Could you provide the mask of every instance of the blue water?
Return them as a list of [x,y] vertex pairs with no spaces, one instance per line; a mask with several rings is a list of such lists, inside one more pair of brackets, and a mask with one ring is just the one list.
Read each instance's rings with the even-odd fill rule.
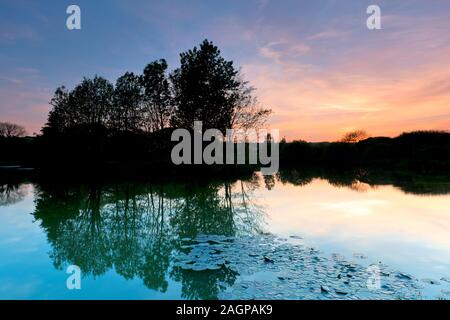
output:
[[[326,258],[336,253],[364,267],[380,262],[394,270],[410,275],[419,287],[424,298],[448,298],[450,270],[450,195],[439,185],[439,192],[422,194],[408,192],[395,185],[368,185],[358,182],[347,185],[337,186],[324,179],[314,179],[305,184],[298,185],[290,181],[275,180],[269,184],[257,175],[251,179],[229,183],[218,182],[205,185],[123,183],[99,185],[42,185],[38,183],[19,183],[3,186],[0,193],[0,299],[218,299],[246,278],[264,280],[264,263],[245,267],[255,274],[242,275],[226,268],[216,271],[198,271],[182,270],[174,266],[174,257],[182,248],[181,239],[191,239],[204,234],[229,236],[235,238],[269,234],[289,244],[315,248]],[[81,290],[68,290],[66,283],[69,276],[65,269],[70,265],[78,265],[82,271]],[[295,290],[279,286],[280,290]],[[429,279],[439,283],[431,285]],[[315,296],[305,295],[306,300]]]

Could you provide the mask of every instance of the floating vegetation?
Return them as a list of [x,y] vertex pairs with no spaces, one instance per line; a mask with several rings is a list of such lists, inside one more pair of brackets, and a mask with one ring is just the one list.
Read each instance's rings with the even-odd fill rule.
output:
[[442,284],[438,281],[433,279],[428,279],[428,278],[426,279],[422,279],[422,282],[432,285],[439,285]]
[[361,253],[354,253],[353,256],[354,258],[363,259],[367,259],[367,256]]
[[[193,272],[217,271],[228,269],[238,275],[233,283],[221,284],[221,290],[218,294],[218,299],[357,299],[422,299],[419,281],[410,275],[392,270],[380,263],[375,265],[378,271],[375,283],[380,284],[376,288],[368,285],[374,276],[372,269],[346,259],[338,254],[334,254],[329,258],[315,249],[299,244],[293,244],[272,235],[246,236],[237,238],[214,235],[200,235],[194,239],[188,238],[181,239],[180,250],[176,253],[174,266]],[[367,259],[363,254],[354,254],[356,258]]]

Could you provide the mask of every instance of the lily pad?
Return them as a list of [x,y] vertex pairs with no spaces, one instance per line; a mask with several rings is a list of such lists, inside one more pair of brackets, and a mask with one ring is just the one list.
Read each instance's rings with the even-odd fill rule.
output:
[[426,279],[422,279],[421,281],[428,284],[433,285],[438,285],[442,284],[438,281],[433,279],[427,278]]

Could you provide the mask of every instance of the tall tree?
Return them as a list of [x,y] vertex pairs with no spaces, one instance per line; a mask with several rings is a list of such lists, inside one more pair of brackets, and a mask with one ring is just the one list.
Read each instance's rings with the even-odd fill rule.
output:
[[114,87],[107,79],[97,76],[92,79],[84,78],[81,84],[78,85],[72,92],[73,98],[73,102],[76,107],[75,109],[78,110],[78,121],[82,124],[100,126],[106,126],[112,106],[112,102]]
[[112,84],[107,80],[96,75],[93,79],[84,78],[82,82],[74,88],[71,92],[67,91],[65,87],[58,87],[50,103],[54,107],[50,112],[46,128],[43,129],[44,134],[52,132],[62,133],[66,130],[77,126],[100,127],[106,127],[110,116],[114,89]]
[[126,72],[123,76],[119,77],[116,83],[114,93],[113,108],[111,114],[111,127],[116,130],[121,131],[138,132],[141,128],[144,120],[143,107],[143,91],[141,84],[140,77],[129,72]]
[[174,127],[192,128],[194,121],[203,121],[203,128],[215,128],[224,132],[226,128],[237,127],[247,127],[259,124],[271,111],[256,107],[256,100],[252,94],[253,90],[246,82],[242,80],[232,61],[228,61],[223,58],[219,49],[211,42],[204,40],[199,48],[195,47],[191,50],[180,54],[180,60],[181,66],[172,73],[170,77],[172,83],[175,112],[171,122]]
[[75,112],[69,109],[74,105],[69,103],[70,95],[67,89],[63,86],[57,88],[50,102],[53,107],[49,113],[48,120],[46,126],[42,130],[44,134],[58,133],[62,133],[66,129],[75,123]]
[[151,62],[146,67],[141,77],[144,90],[144,101],[146,113],[144,124],[144,128],[148,131],[154,131],[161,130],[168,126],[171,114],[171,99],[169,83],[166,73],[168,66],[166,60],[162,59],[160,60]]

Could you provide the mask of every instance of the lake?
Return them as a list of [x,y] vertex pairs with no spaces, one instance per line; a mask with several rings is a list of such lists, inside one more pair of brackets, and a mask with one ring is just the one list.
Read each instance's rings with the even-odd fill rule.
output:
[[[360,171],[347,173],[289,170],[270,177],[256,174],[241,179],[222,181],[182,182],[70,182],[43,181],[35,179],[0,180],[0,299],[6,299],[450,299],[450,182],[446,179],[398,173],[371,173]],[[66,284],[68,278],[67,267],[77,265],[81,271],[81,290],[69,290]]]

